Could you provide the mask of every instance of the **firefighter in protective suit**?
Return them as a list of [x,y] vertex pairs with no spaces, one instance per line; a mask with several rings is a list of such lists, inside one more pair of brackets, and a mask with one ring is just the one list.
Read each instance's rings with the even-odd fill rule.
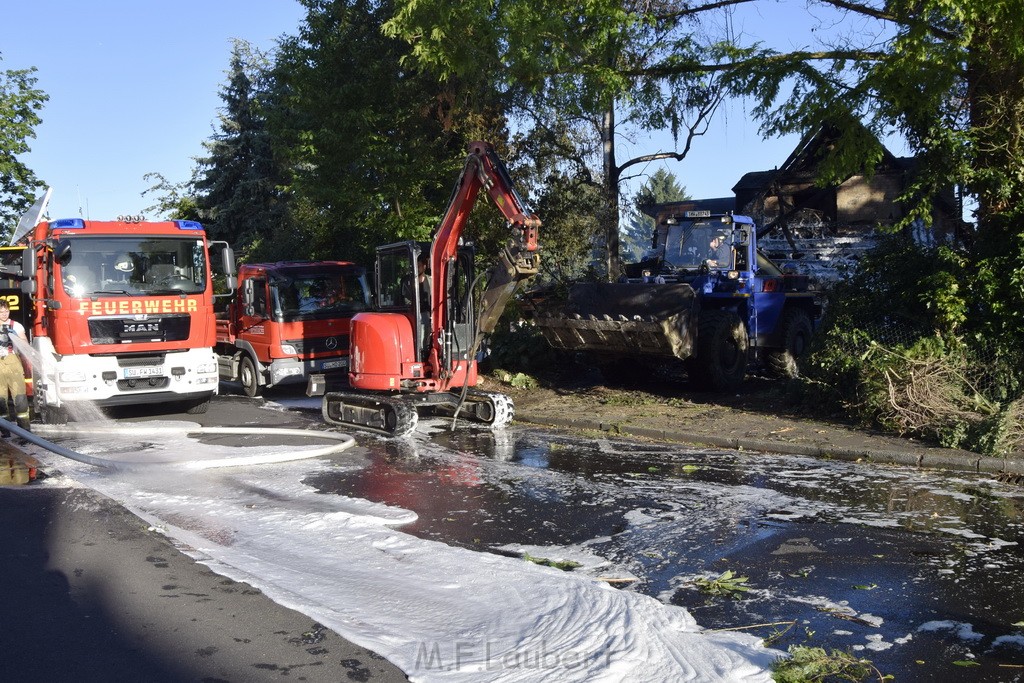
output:
[[[14,419],[20,427],[27,430],[30,426],[29,406],[26,394],[24,366],[12,339],[14,335],[27,342],[25,330],[21,323],[10,319],[9,303],[0,297],[0,389],[5,413],[8,396],[13,402],[16,415]],[[10,433],[3,428],[0,432],[5,438]]]

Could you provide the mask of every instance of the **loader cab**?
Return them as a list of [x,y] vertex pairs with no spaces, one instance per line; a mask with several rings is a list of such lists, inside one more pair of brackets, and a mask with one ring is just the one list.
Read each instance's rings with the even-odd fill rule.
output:
[[724,224],[719,220],[687,220],[679,222],[672,221],[667,224],[665,231],[663,254],[664,261],[676,270],[697,270],[707,265],[720,270],[732,270],[735,264],[735,253],[734,246],[736,239],[731,225]]

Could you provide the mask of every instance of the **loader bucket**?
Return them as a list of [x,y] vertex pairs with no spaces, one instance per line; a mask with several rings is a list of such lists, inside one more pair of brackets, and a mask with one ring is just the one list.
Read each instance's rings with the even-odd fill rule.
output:
[[650,355],[685,359],[692,356],[696,316],[697,298],[690,284],[602,283],[581,283],[571,286],[568,304],[559,310],[551,304],[534,318],[536,324],[553,348],[574,351],[587,351],[617,355]]

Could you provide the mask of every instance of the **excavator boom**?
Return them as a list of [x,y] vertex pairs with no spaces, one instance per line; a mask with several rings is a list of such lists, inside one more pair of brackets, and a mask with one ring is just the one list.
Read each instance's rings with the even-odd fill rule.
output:
[[433,336],[444,329],[445,317],[447,273],[480,190],[484,190],[508,222],[511,234],[489,273],[478,313],[478,330],[483,333],[491,332],[517,286],[539,271],[538,232],[541,222],[528,208],[515,189],[507,168],[489,143],[479,141],[469,144],[469,155],[442,220],[434,231],[430,259],[432,278],[431,315]]

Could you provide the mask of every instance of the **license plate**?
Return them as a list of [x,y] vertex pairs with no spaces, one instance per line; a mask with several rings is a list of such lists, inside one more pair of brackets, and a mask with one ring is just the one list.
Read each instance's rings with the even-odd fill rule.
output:
[[347,359],[341,359],[337,360],[325,361],[321,366],[323,370],[327,370],[340,368],[347,367]]
[[134,378],[158,376],[162,375],[162,368],[158,367],[131,367],[129,368],[123,368],[123,374],[124,378]]

